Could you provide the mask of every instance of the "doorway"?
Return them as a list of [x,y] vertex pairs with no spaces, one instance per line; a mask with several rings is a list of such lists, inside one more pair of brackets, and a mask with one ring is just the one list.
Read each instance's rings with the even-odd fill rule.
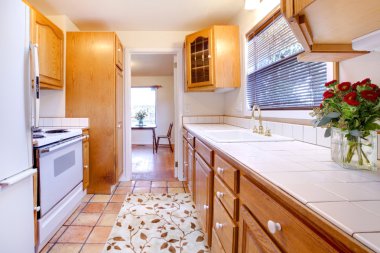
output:
[[[127,52],[126,59],[127,64],[126,81],[126,100],[129,101],[126,105],[126,117],[130,122],[126,126],[126,167],[125,180],[163,180],[182,179],[176,165],[179,158],[178,153],[182,152],[178,140],[178,127],[181,122],[180,110],[182,106],[177,106],[181,100],[182,94],[178,96],[178,92],[182,93],[183,89],[182,87],[183,83],[178,81],[178,76],[182,76],[182,71],[177,68],[177,59],[182,57],[182,52],[178,50],[169,49],[171,50],[147,51],[137,51],[131,50]],[[157,152],[153,150],[154,143],[153,138],[152,129],[136,129],[133,127],[139,124],[135,114],[141,110],[147,112],[142,124],[146,126],[156,125],[155,130],[156,135],[166,136],[170,123],[175,123],[171,134],[171,138],[174,148],[172,152],[166,139],[161,138]]]

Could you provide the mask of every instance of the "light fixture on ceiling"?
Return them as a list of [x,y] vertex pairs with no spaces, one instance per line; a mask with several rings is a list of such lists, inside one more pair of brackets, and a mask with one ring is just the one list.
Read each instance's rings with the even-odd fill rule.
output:
[[245,0],[245,3],[244,8],[247,10],[252,10],[256,9],[259,5],[261,1],[259,0]]

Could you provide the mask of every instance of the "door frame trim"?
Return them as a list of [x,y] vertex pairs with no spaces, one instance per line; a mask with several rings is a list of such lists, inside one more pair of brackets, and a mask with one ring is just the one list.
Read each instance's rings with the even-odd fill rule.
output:
[[182,155],[183,150],[182,143],[182,125],[183,107],[184,85],[183,53],[182,48],[136,48],[130,49],[126,48],[124,57],[124,78],[124,93],[125,97],[124,108],[125,125],[124,134],[124,170],[120,181],[127,181],[132,180],[132,158],[131,123],[130,119],[131,117],[131,101],[130,97],[131,93],[131,55],[136,54],[170,54],[174,56],[174,60],[176,67],[174,65],[173,79],[174,77],[174,118],[175,148],[175,159],[178,163],[178,167],[174,167],[174,176],[183,182],[184,178]]

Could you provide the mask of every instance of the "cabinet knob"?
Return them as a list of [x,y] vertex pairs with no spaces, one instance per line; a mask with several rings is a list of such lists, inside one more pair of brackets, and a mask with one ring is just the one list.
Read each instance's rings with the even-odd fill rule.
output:
[[34,210],[37,212],[38,212],[42,209],[41,208],[40,206],[36,206],[35,208],[34,206]]
[[224,170],[223,168],[218,167],[217,170],[218,175],[219,174],[223,174]]
[[210,207],[208,205],[203,205],[204,210],[206,210]]
[[268,230],[269,230],[271,234],[275,234],[277,231],[281,231],[281,227],[280,223],[277,223],[271,220],[269,220],[267,224],[268,228]]
[[222,192],[217,191],[216,194],[218,198],[222,198],[224,195],[224,193]]
[[84,165],[84,168],[87,169],[90,167],[88,165]]
[[215,227],[216,229],[220,229],[223,228],[223,224],[216,222]]

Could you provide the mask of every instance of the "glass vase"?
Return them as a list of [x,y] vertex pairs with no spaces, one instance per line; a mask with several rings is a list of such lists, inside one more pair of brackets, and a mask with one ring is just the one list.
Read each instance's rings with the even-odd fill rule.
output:
[[331,150],[332,160],[336,162],[346,169],[353,169],[377,171],[377,134],[375,131],[371,131],[369,135],[365,136],[364,132],[359,132],[359,135],[357,136],[348,135],[348,131],[342,131],[339,129],[333,129],[331,139]]
[[143,119],[139,119],[138,121],[138,125],[141,126],[143,126],[144,122],[143,124]]

